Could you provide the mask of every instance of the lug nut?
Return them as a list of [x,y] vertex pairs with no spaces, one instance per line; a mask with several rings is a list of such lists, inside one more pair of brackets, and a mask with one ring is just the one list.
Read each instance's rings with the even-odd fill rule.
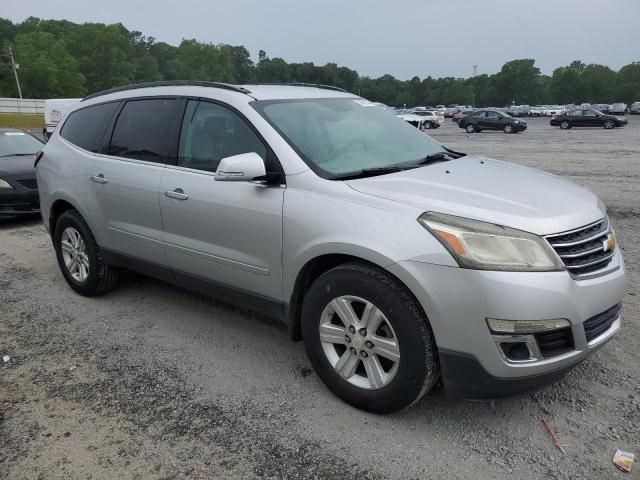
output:
[[367,330],[364,328],[362,328],[359,330],[359,334],[362,336],[366,336],[367,334]]
[[354,347],[350,347],[350,350],[352,354],[356,354],[357,352],[355,348]]
[[352,324],[350,327],[349,325],[349,332],[353,334],[355,333],[355,328]]
[[360,353],[363,358],[367,358],[368,356],[367,352],[363,350]]
[[369,349],[373,348],[374,344],[370,341],[366,341],[365,344],[366,348],[370,348]]
[[349,335],[345,335],[345,339],[347,343],[350,343],[351,341],[351,337]]

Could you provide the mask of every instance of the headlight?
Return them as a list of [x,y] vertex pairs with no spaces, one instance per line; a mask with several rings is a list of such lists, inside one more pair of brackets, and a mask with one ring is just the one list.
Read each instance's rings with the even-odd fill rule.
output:
[[0,189],[6,188],[7,189],[13,189],[13,188],[7,181],[0,179]]
[[564,265],[550,245],[542,238],[533,234],[493,224],[450,215],[427,212],[419,217],[418,221],[437,238],[449,251],[461,267],[473,269],[501,271],[557,271],[564,270]]

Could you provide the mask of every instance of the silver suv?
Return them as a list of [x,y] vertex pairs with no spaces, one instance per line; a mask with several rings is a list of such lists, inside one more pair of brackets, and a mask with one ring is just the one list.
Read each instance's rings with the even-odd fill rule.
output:
[[447,393],[456,397],[482,399],[511,395],[558,379],[620,330],[620,312],[625,280],[623,262],[603,204],[588,190],[541,171],[450,150],[376,104],[337,89],[304,85],[231,85],[196,82],[165,82],[114,89],[89,96],[71,110],[36,160],[43,220],[51,235],[60,268],[69,285],[81,295],[99,295],[115,287],[121,269],[130,269],[255,309],[286,322],[293,339],[302,339],[314,369],[332,391],[353,406],[374,412],[392,412],[418,401],[441,377]]

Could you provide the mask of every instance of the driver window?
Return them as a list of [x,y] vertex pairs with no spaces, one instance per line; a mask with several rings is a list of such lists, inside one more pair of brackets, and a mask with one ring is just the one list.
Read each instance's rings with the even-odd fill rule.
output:
[[596,113],[592,110],[586,110],[583,112],[583,116],[595,117],[596,115]]
[[181,131],[178,154],[178,165],[183,167],[206,171],[215,172],[221,159],[227,157],[244,153],[255,152],[266,160],[267,154],[266,147],[258,137],[236,113],[222,106],[212,103],[203,101],[189,100],[184,115]]
[[488,118],[501,118],[501,115],[497,112],[488,112],[487,115]]

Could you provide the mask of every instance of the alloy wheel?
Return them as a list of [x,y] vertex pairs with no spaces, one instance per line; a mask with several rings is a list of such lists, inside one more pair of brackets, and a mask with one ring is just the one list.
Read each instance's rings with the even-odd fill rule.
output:
[[319,326],[320,343],[327,359],[339,375],[352,385],[365,389],[372,390],[383,388],[392,381],[397,372],[400,360],[400,346],[392,325],[385,315],[372,303],[362,298],[354,296],[342,296],[332,300],[323,310]]
[[67,269],[72,278],[82,284],[87,278],[89,274],[89,259],[87,249],[84,240],[78,231],[72,227],[67,227],[63,232],[61,238],[61,249],[64,262]]

